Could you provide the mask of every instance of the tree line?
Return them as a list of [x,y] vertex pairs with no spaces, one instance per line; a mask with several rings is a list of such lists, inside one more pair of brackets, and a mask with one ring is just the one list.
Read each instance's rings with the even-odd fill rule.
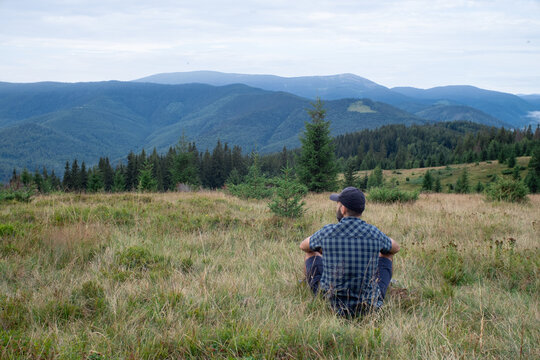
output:
[[351,164],[355,170],[371,170],[378,166],[384,169],[418,168],[463,163],[473,163],[478,161],[497,160],[504,163],[509,157],[524,156],[530,156],[534,148],[540,144],[540,125],[533,131],[530,125],[525,129],[508,130],[504,128],[490,127],[470,122],[460,121],[422,125],[413,125],[408,127],[403,125],[390,125],[375,129],[342,135],[335,137],[336,156],[341,159],[342,169],[346,168],[345,159]]
[[[241,147],[218,141],[212,150],[199,151],[195,143],[186,141],[184,136],[164,154],[159,154],[155,148],[149,156],[144,150],[139,153],[130,152],[124,162],[119,162],[114,168],[107,157],[100,158],[98,164],[90,168],[76,159],[66,162],[62,178],[44,168],[31,173],[25,169],[19,173],[14,169],[9,185],[13,188],[33,186],[42,193],[53,191],[73,191],[77,192],[170,191],[201,187],[212,189],[221,188],[227,184],[234,185],[251,181],[249,171],[251,167],[256,166],[255,172],[269,178],[280,175],[283,168],[288,168],[288,175],[296,178],[311,191],[336,190],[338,186],[348,182],[356,170],[413,168],[475,162],[489,160],[509,161],[517,156],[531,155],[534,149],[540,146],[540,127],[533,132],[530,126],[525,129],[508,130],[461,121],[414,126],[393,125],[338,136],[332,140],[322,104],[319,100],[309,112],[312,119],[301,138],[302,147],[291,151],[284,147],[281,152],[259,156],[255,151],[245,155]],[[368,188],[378,183],[376,170],[371,180],[365,177],[360,187]],[[339,185],[336,178],[338,172],[343,172],[345,180]]]

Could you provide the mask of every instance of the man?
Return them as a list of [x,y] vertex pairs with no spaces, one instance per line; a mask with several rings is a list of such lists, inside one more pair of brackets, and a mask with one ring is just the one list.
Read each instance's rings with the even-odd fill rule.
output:
[[301,242],[300,247],[305,253],[306,280],[314,293],[321,291],[330,301],[331,307],[340,315],[350,317],[362,314],[380,308],[392,276],[392,256],[399,251],[399,245],[373,225],[368,224],[360,218],[365,208],[365,195],[355,187],[347,187],[339,194],[331,194],[330,199],[337,202],[337,224],[329,224]]

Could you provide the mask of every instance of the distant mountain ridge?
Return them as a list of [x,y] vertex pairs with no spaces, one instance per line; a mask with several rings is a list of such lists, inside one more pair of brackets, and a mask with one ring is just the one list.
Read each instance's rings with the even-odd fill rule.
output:
[[[246,151],[257,149],[262,152],[280,151],[284,145],[290,148],[299,146],[299,134],[304,130],[304,122],[310,120],[306,110],[311,107],[310,100],[284,92],[267,91],[239,84],[216,87],[202,84],[171,85],[112,81],[108,82],[64,84],[59,83],[12,84],[0,82],[0,179],[6,179],[14,168],[20,169],[25,167],[32,171],[40,165],[61,173],[66,161],[76,158],[91,166],[102,156],[107,156],[113,161],[125,157],[130,150],[139,151],[144,148],[150,151],[155,147],[160,153],[175,145],[183,133],[201,149],[212,148],[218,140],[240,146]],[[333,135],[391,124],[422,124],[425,120],[386,104],[366,99],[343,99],[324,102]]]
[[385,87],[367,79],[351,74],[344,74],[324,76],[282,77],[271,75],[258,75],[226,73],[211,71],[196,71],[192,72],[182,72],[163,74],[158,74],[135,80],[137,82],[145,82],[165,84],[177,84],[202,83],[217,86],[229,85],[237,83],[272,91],[281,91],[312,99],[319,97],[326,100],[335,100],[345,98],[369,98],[373,100],[385,102],[386,99],[397,97],[405,102],[406,98],[395,93]]
[[[328,100],[333,100],[343,98],[366,98],[387,103],[409,112],[416,113],[445,102],[449,105],[469,106],[499,120],[487,125],[503,124],[508,127],[522,127],[534,121],[528,116],[530,112],[540,110],[540,105],[535,101],[529,101],[525,98],[511,94],[481,89],[471,86],[443,86],[425,90],[408,87],[397,87],[390,89],[372,81],[353,74],[345,74],[325,76],[282,77],[271,75],[260,75],[232,74],[209,71],[196,71],[192,72],[163,73],[149,76],[133,81],[169,84],[204,83],[214,85],[224,85],[236,83],[241,83],[266,90],[291,92],[296,95],[313,99],[317,97]],[[473,117],[473,121],[483,123],[484,115],[476,120],[470,111],[468,115]]]

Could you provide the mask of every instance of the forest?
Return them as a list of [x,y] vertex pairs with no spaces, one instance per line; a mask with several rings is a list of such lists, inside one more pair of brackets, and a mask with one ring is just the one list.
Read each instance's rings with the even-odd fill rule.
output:
[[[8,186],[16,188],[33,184],[38,192],[45,193],[52,191],[117,192],[140,190],[159,192],[184,189],[188,187],[214,189],[230,184],[238,184],[245,181],[250,167],[255,165],[265,177],[277,177],[286,166],[295,169],[301,149],[288,150],[285,146],[281,152],[263,155],[253,152],[245,155],[240,146],[223,143],[218,140],[213,150],[199,151],[195,142],[187,142],[183,136],[176,146],[172,147],[164,154],[159,154],[155,149],[148,155],[144,149],[138,154],[130,152],[125,161],[113,166],[107,157],[100,158],[98,165],[90,167],[76,159],[66,162],[64,173],[61,177],[43,167],[32,172],[25,169],[21,171],[14,170]],[[492,160],[497,160],[502,163],[519,156],[530,156],[535,148],[540,146],[540,127],[510,130],[503,128],[490,127],[470,122],[457,121],[424,125],[389,125],[373,130],[368,130],[337,136],[332,140],[339,172],[376,169],[408,169]]]

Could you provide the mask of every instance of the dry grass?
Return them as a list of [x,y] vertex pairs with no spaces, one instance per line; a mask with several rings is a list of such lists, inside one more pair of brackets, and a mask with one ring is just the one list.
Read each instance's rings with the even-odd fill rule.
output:
[[297,243],[334,218],[334,203],[328,201],[328,194],[308,195],[305,218],[295,221],[274,218],[264,202],[241,200],[216,191],[186,194],[52,195],[35,199],[31,204],[14,204],[0,208],[0,222],[8,227],[0,236],[0,358],[9,358],[325,358],[395,358],[399,359],[482,358],[540,358],[539,268],[540,264],[540,196],[531,196],[527,204],[486,203],[480,195],[423,194],[414,204],[381,205],[368,203],[364,219],[377,226],[403,245],[395,261],[394,276],[400,286],[392,289],[383,311],[353,322],[336,318],[321,299],[313,297],[300,280],[302,276],[302,256]]

